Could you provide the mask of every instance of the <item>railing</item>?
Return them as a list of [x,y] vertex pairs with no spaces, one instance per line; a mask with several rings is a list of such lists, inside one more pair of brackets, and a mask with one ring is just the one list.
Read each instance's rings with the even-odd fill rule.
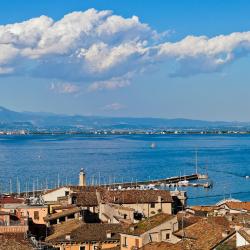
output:
[[23,223],[19,221],[12,221],[8,222],[4,221],[3,223],[1,220],[0,225],[0,227],[5,226],[27,226],[27,223]]
[[21,225],[23,226],[0,226],[0,233],[26,233],[28,230],[28,226]]

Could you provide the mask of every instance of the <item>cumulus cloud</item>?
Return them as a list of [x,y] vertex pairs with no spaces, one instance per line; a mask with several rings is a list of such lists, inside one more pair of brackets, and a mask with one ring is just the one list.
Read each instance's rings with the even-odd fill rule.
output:
[[127,74],[136,73],[154,64],[168,62],[175,65],[172,75],[185,76],[200,73],[207,73],[216,71],[240,57],[245,56],[250,52],[250,32],[241,32],[213,37],[199,36],[188,36],[177,42],[168,42],[166,36],[153,30],[149,25],[140,22],[139,18],[135,16],[128,18],[116,15],[109,11],[98,11],[94,9],[90,9],[84,12],[73,12],[56,21],[46,16],[37,17],[20,23],[0,25],[0,75],[24,75],[55,79],[66,82],[87,83],[91,84],[88,90],[113,89],[129,85],[130,79],[127,79]]
[[55,82],[51,83],[50,90],[51,90],[57,93],[64,94],[74,94],[78,93],[81,89],[80,86],[74,84],[68,83],[53,83]]
[[88,87],[88,91],[93,91],[108,90],[113,90],[118,88],[122,88],[127,86],[130,85],[131,79],[133,74],[131,73],[132,74],[128,74],[121,77],[114,77],[110,79],[101,81],[97,81],[93,83]]
[[106,106],[102,107],[102,110],[109,111],[117,111],[123,109],[124,107],[122,104],[118,103],[111,103],[113,104],[104,105]]

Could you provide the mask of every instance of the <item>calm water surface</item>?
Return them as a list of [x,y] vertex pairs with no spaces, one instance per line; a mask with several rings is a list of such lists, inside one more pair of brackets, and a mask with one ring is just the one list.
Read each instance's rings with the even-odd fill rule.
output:
[[[168,177],[183,174],[190,174],[195,172],[195,150],[198,149],[198,156],[199,172],[207,172],[212,180],[214,185],[213,189],[207,190],[203,188],[187,188],[190,204],[212,204],[224,198],[232,197],[242,200],[250,200],[250,180],[244,177],[250,174],[250,135],[126,135],[84,136],[28,135],[26,136],[0,136],[0,184],[2,192],[8,192],[10,188],[10,178],[12,190],[16,190],[17,177],[21,184],[22,191],[26,190],[26,185],[31,191],[33,185],[44,188],[46,181],[50,187],[55,187],[59,180],[61,184],[70,183],[77,183],[79,170],[82,166],[86,170],[89,184],[92,180],[99,182],[119,181],[144,180]],[[149,146],[154,142],[158,146],[153,149]]]

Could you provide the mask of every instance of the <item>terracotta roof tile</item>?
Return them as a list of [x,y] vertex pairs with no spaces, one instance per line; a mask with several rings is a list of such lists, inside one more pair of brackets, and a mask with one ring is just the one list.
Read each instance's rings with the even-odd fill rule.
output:
[[243,210],[250,211],[250,202],[227,202],[226,204],[230,209],[237,210]]
[[178,221],[179,225],[179,228],[182,228],[183,225],[184,228],[194,224],[198,222],[198,221],[203,219],[205,217],[196,216],[188,214],[182,213],[178,213],[177,216]]
[[140,250],[164,250],[168,249],[173,246],[174,246],[174,244],[166,242],[152,242],[154,243],[149,243],[139,249]]
[[78,207],[73,207],[75,208],[71,208],[64,211],[48,215],[45,217],[44,218],[45,221],[49,221],[54,220],[59,218],[64,217],[68,215],[70,215],[81,211],[82,210]]
[[98,202],[96,192],[81,192],[77,193],[74,193],[70,196],[73,197],[76,199],[76,203],[78,206],[89,207],[98,206]]
[[227,237],[229,235],[235,231],[230,228],[230,226],[228,222],[227,222],[225,218],[221,217],[214,218],[214,217],[203,219],[194,224],[190,226],[185,228],[184,230],[180,230],[179,232],[175,233],[175,235],[181,238],[183,237],[186,239],[190,239],[194,241],[194,243],[192,243],[193,247],[194,250],[199,249],[207,250],[210,249],[217,244]]
[[245,246],[237,247],[237,250],[250,250],[250,245]]
[[155,215],[139,222],[139,223],[133,225],[128,229],[127,234],[136,235],[140,235],[163,223],[176,217],[175,215],[163,214],[165,213],[162,213]]
[[220,207],[217,206],[193,206],[189,208],[195,211],[208,212],[212,212]]
[[15,234],[8,234],[0,235],[0,242],[1,242],[0,246],[0,250],[12,250],[16,249],[21,250],[30,250],[34,249],[32,247],[27,240],[24,239],[24,234],[17,233]]
[[158,202],[158,198],[161,198],[162,203],[163,202],[169,202],[169,203],[173,202],[172,198],[169,191],[161,190],[123,190],[117,191],[108,190],[101,192],[101,199],[103,202],[121,204],[126,204],[147,203],[154,203]]
[[248,242],[250,243],[250,229],[247,230],[246,228],[243,228],[239,230],[239,234]]
[[2,196],[4,197],[0,197],[0,205],[3,204],[20,204],[24,203],[24,199],[21,199],[10,196]]
[[[150,243],[146,245],[139,249],[142,250],[194,250],[193,245],[194,245],[194,241],[189,239],[184,239],[175,244],[168,243],[166,242],[154,243]],[[200,249],[198,250],[202,250],[204,249]],[[197,250],[199,249],[194,249]]]
[[[66,240],[66,235],[70,235],[70,241],[75,242],[79,242],[100,241],[120,241],[120,233],[124,230],[122,226],[119,224],[108,224],[94,223],[90,223],[86,224],[81,221],[74,220],[72,221],[66,222],[60,225],[56,225],[52,227],[53,231],[52,235],[46,238],[46,241],[50,243],[69,242],[69,240]],[[111,233],[111,238],[107,238],[107,232],[110,231]]]

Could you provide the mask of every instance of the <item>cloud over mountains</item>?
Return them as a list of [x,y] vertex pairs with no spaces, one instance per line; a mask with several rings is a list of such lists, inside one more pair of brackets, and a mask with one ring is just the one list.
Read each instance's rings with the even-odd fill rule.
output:
[[[129,18],[115,15],[110,11],[98,11],[94,9],[90,9],[84,12],[73,12],[56,21],[46,16],[31,19],[24,22],[0,26],[0,75],[24,75],[54,79],[65,82],[71,82],[79,84],[88,83],[90,90],[111,89],[128,86],[133,74],[146,70],[152,64],[169,62],[177,65],[171,75],[178,76],[185,76],[200,73],[207,73],[216,71],[240,57],[245,56],[250,52],[250,32],[241,32],[209,38],[205,36],[188,36],[178,42],[169,42],[165,36],[153,30],[149,25],[140,22],[137,16]],[[68,88],[66,84],[66,91],[75,91],[76,89]]]

